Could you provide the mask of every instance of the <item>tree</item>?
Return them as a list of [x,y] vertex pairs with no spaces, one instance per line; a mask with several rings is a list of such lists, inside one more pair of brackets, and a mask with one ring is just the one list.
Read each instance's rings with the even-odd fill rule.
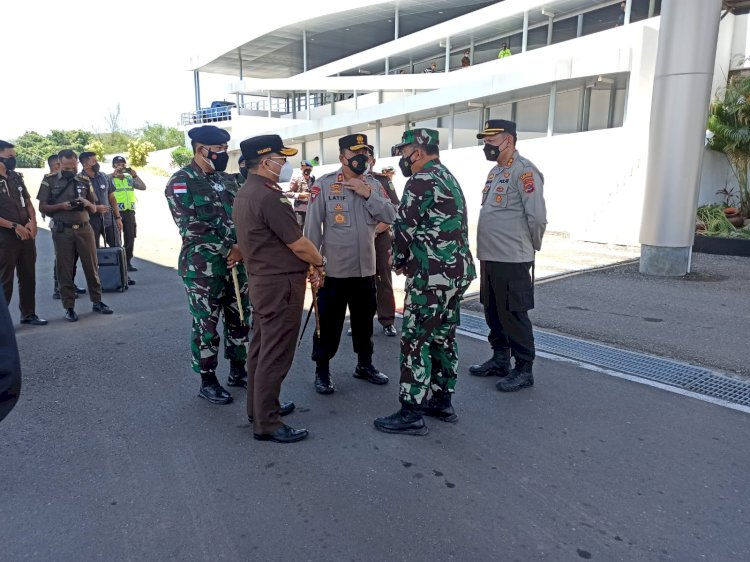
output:
[[105,152],[104,145],[101,140],[95,139],[88,144],[85,148],[86,151],[90,151],[95,153],[99,161],[103,161]]
[[709,113],[708,128],[713,135],[708,141],[709,148],[722,152],[726,155],[738,181],[741,211],[746,217],[750,216],[750,191],[748,187],[748,166],[750,162],[750,77],[736,77],[730,81],[711,104]]
[[180,146],[184,145],[184,133],[173,127],[169,127],[159,124],[152,124],[147,122],[145,126],[137,132],[140,139],[150,142],[159,150]]
[[127,146],[128,160],[131,166],[138,167],[144,167],[147,163],[148,153],[156,149],[151,142],[139,140],[134,140],[129,142]]
[[59,148],[55,145],[46,137],[32,131],[28,131],[13,141],[15,145],[17,153],[18,167],[24,168],[45,167],[47,157],[58,152]]

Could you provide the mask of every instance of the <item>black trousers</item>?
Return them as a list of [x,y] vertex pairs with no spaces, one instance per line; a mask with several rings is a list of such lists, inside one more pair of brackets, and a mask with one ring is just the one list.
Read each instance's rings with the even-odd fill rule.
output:
[[352,332],[353,351],[358,355],[358,361],[362,364],[370,364],[373,351],[373,320],[376,310],[375,276],[363,277],[341,278],[326,277],[324,286],[318,291],[318,303],[320,322],[320,338],[313,334],[313,347],[312,358],[318,365],[327,366],[330,359],[334,357],[338,349],[347,308],[349,307]]
[[126,252],[127,263],[130,264],[133,258],[134,246],[134,242],[137,232],[137,227],[135,215],[135,211],[124,210],[120,212],[123,224],[123,233],[124,245]]
[[103,238],[108,246],[112,247],[119,246],[119,231],[116,232],[116,225],[105,226],[104,219],[100,214],[90,216],[90,224],[94,233],[96,248],[101,247],[101,239]]
[[480,261],[481,276],[480,299],[484,307],[486,321],[490,331],[488,339],[493,350],[499,351],[510,350],[516,362],[521,361],[533,362],[535,355],[534,337],[531,323],[527,311],[534,308],[534,291],[530,271],[533,263],[512,263]]

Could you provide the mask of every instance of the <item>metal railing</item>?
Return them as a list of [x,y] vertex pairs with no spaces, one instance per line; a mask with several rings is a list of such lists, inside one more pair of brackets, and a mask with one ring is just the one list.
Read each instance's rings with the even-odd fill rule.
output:
[[222,121],[226,121],[231,119],[231,112],[232,108],[236,108],[235,104],[230,102],[226,102],[221,105],[217,105],[209,108],[204,108],[197,111],[181,113],[181,124],[184,126],[195,124],[201,124]]

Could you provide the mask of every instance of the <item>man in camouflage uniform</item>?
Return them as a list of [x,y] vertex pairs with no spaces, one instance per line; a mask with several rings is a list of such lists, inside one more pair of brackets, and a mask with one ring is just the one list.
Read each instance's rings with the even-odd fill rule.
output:
[[[455,388],[457,376],[457,345],[454,332],[459,321],[460,301],[465,291],[476,275],[472,256],[469,248],[466,203],[461,189],[456,179],[440,161],[438,132],[431,129],[405,130],[401,143],[393,147],[394,155],[401,154],[399,166],[403,174],[410,178],[405,186],[394,228],[393,262],[396,272],[407,275],[401,343],[400,410],[393,415],[376,419],[375,427],[384,432],[423,435],[428,432],[422,414],[448,422],[456,422],[458,418],[451,404],[451,396]],[[430,389],[433,395],[423,408],[423,403]]]
[[187,133],[192,140],[194,157],[190,164],[176,172],[170,179],[165,190],[168,203],[183,240],[179,261],[178,271],[186,287],[192,318],[192,368],[201,375],[200,397],[214,404],[228,404],[233,398],[219,383],[216,377],[218,347],[220,339],[217,330],[219,317],[223,312],[225,356],[231,363],[228,386],[247,387],[245,364],[247,356],[248,326],[241,322],[231,272],[231,268],[237,268],[244,314],[247,322],[250,314],[247,292],[247,278],[237,241],[232,215],[232,206],[239,187],[233,176],[224,172],[228,161],[227,146],[230,137],[227,132],[214,126],[208,125],[192,129]]
[[[533,268],[536,251],[540,250],[547,222],[542,175],[533,163],[521,156],[516,149],[516,123],[505,120],[489,120],[476,138],[484,140],[485,159],[494,163],[484,186],[477,233],[477,249],[481,272],[480,299],[484,306],[485,316],[490,332],[488,339],[494,355],[482,364],[470,366],[471,375],[502,377],[495,385],[499,391],[510,392],[533,386],[532,366],[535,356],[533,329],[528,313],[534,306]],[[509,370],[511,354],[515,361],[513,371]]]

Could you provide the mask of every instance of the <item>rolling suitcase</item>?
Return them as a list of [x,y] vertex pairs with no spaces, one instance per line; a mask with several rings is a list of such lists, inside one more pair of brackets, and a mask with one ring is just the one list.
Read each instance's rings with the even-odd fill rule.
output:
[[119,242],[119,234],[115,222],[113,213],[113,224],[118,241],[118,246],[112,247],[106,247],[106,236],[104,236],[105,242],[105,247],[97,249],[98,268],[101,286],[103,292],[123,292],[128,289],[128,279],[126,253],[125,249]]

